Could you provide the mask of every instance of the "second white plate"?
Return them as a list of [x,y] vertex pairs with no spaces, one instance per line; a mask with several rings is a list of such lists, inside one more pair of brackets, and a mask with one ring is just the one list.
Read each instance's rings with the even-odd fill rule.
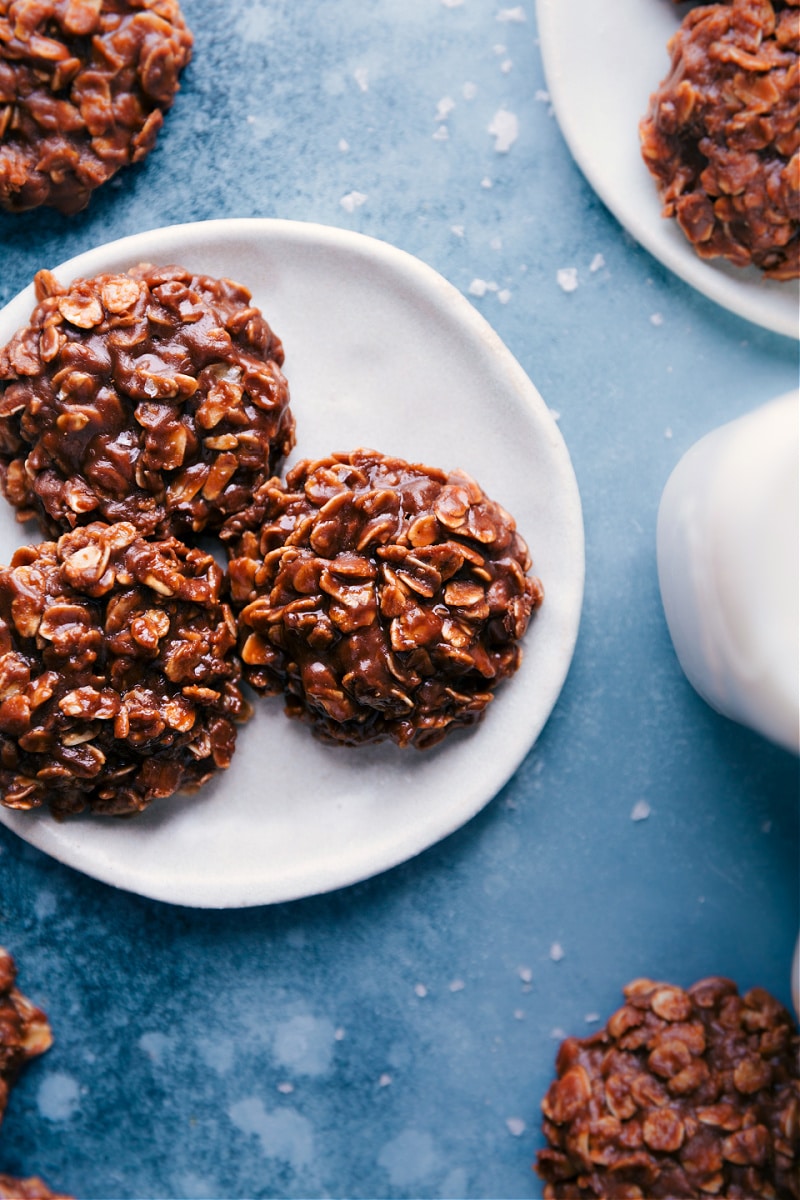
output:
[[722,260],[702,260],[674,221],[663,218],[656,186],[640,155],[638,122],[646,114],[650,97],[670,69],[666,43],[679,25],[685,6],[678,7],[670,0],[536,0],[541,48],[548,86],[559,124],[576,162],[607,207],[643,246],[675,273],[711,299],[748,320],[794,339],[799,334],[798,308],[800,289],[797,281],[782,282],[765,280],[756,268],[739,269]]
[[[16,813],[0,807],[0,821],[41,850],[105,882],[161,900],[202,907],[236,907],[288,900],[350,884],[406,860],[460,826],[498,792],[534,744],[560,692],[574,651],[582,599],[584,567],[582,516],[576,481],[561,434],[535,387],[489,326],[466,299],[428,266],[383,242],[337,229],[282,220],[220,220],[155,230],[100,247],[55,268],[62,282],[147,262],[176,264],[243,283],[284,342],[298,444],[292,460],[365,446],[444,468],[462,467],[515,516],[545,587],[545,602],[526,635],[524,660],[518,673],[501,687],[482,724],[426,752],[379,746],[355,750],[322,745],[305,726],[284,717],[280,699],[257,702],[255,718],[241,729],[233,765],[193,797],[157,801],[142,815],[129,820],[78,818],[58,824],[46,813]],[[35,301],[31,286],[0,312],[0,345],[27,321]],[[9,506],[0,500],[0,559],[5,562],[24,538]]]

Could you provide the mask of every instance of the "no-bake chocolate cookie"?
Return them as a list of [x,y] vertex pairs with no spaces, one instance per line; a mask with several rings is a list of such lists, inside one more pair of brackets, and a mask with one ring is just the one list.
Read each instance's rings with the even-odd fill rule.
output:
[[36,515],[46,532],[53,535],[93,520],[129,521],[145,534],[186,536],[217,528],[225,518],[251,503],[253,490],[272,475],[295,441],[287,381],[280,370],[284,349],[243,286],[178,268],[143,266],[122,274],[104,274],[62,287],[47,270],[36,275],[38,303],[28,324],[0,352],[0,484],[22,519]]
[[248,711],[238,686],[240,668],[235,654],[236,628],[230,608],[221,599],[223,572],[210,555],[170,538],[159,542],[143,540],[132,525],[95,523],[62,536],[59,541],[21,548],[0,572],[0,803],[21,811],[47,804],[59,818],[87,808],[100,814],[126,814],[143,810],[152,800],[199,787],[214,771],[228,767],[235,747],[235,725]]
[[31,1059],[46,1051],[52,1043],[52,1034],[45,1014],[16,988],[16,967],[12,956],[0,945],[0,1124],[6,1108],[10,1090],[23,1066]]
[[[16,965],[11,955],[0,945],[0,1124],[6,1107],[9,1091],[22,1067],[31,1059],[45,1052],[52,1045],[52,1034],[45,1014],[16,988]],[[71,1200],[66,1195],[52,1192],[40,1178],[17,1179],[0,1173],[0,1200]]]
[[0,1174],[0,1200],[73,1200],[63,1193],[54,1193],[40,1177],[33,1177],[22,1179],[14,1178],[4,1174]]
[[231,596],[239,618],[240,644],[246,679],[259,691],[285,694],[288,714],[310,721],[320,736],[352,745],[389,737],[401,745],[430,746],[454,728],[477,722],[499,683],[515,671],[521,658],[520,640],[543,595],[539,580],[528,575],[531,557],[510,516],[462,471],[446,472],[365,450],[300,463],[288,473],[285,485],[275,478],[262,486],[249,509],[225,524],[221,535],[230,548]]
[[705,5],[690,10],[668,45],[672,69],[653,97],[640,129],[643,159],[656,179],[665,217],[674,217],[698,254],[705,258],[721,256],[740,266],[755,265],[773,279],[788,280],[800,275],[800,13],[797,0],[732,0],[728,3]]
[[542,1103],[548,1148],[538,1153],[536,1169],[545,1182],[545,1200],[647,1200],[722,1197],[740,1200],[796,1200],[800,1193],[800,1040],[790,1014],[763,989],[754,988],[741,997],[734,983],[722,978],[707,978],[687,990],[641,978],[624,988],[625,1004],[592,1037],[565,1039],[556,1058],[557,1077]]
[[142,160],[151,150],[178,88],[178,78],[191,55],[192,37],[185,24],[177,0],[0,0],[0,205],[15,212],[46,204],[69,214],[86,207],[92,192],[122,167]]

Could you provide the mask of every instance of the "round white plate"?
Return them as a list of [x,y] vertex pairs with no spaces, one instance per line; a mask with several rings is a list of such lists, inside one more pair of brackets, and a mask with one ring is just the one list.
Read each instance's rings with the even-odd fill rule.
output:
[[687,5],[676,6],[672,0],[536,0],[539,35],[548,88],[562,132],[575,159],[591,185],[625,228],[664,265],[709,298],[750,321],[796,339],[800,330],[798,281],[765,280],[756,268],[739,269],[720,259],[707,261],[697,255],[675,221],[663,218],[655,182],[641,159],[638,124],[647,111],[650,97],[670,69],[666,41],[677,30]]
[[[462,825],[496,794],[530,750],[557,699],[572,657],[582,601],[584,565],[582,516],[575,476],[560,432],[536,389],[490,327],[463,296],[425,264],[383,242],[334,228],[277,220],[241,219],[183,225],[135,235],[78,256],[54,270],[62,282],[143,262],[172,263],[244,283],[284,343],[299,445],[290,460],[364,446],[444,468],[462,467],[515,516],[545,587],[545,602],[526,634],[523,665],[501,688],[479,727],[458,733],[430,751],[400,750],[392,744],[355,749],[323,745],[301,723],[285,718],[280,698],[259,700],[253,720],[240,729],[233,765],[195,795],[156,801],[143,815],[127,820],[81,817],[57,824],[46,812],[20,813],[0,808],[0,820],[17,834],[61,861],[110,884],[158,899],[192,906],[237,907],[289,900],[351,884],[406,860]],[[30,286],[0,313],[0,345],[27,321],[35,302]],[[15,523],[11,509],[0,501],[0,561],[32,535]]]

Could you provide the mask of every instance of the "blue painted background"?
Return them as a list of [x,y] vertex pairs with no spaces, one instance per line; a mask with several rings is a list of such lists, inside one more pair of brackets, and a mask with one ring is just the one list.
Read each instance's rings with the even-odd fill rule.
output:
[[[541,1192],[529,1166],[540,1143],[538,1107],[551,1075],[559,1031],[586,1033],[618,1005],[621,985],[642,973],[686,985],[711,972],[768,988],[789,1004],[789,963],[798,928],[798,779],[795,759],[711,712],[688,686],[674,657],[660,606],[654,555],[655,514],[663,485],[682,452],[706,431],[795,385],[797,346],[734,317],[693,292],[633,243],[599,202],[572,162],[547,103],[532,0],[506,10],[494,0],[225,0],[183,0],[196,52],[153,155],[100,192],[84,214],[0,216],[0,303],[9,300],[37,271],[117,236],[176,222],[231,216],[274,216],[334,224],[378,236],[419,256],[467,294],[476,278],[498,286],[473,299],[559,415],[582,491],[587,537],[587,588],[580,639],[563,696],[536,747],[501,794],[468,826],[406,866],[340,893],[274,908],[218,913],[173,908],[119,892],[57,865],[0,827],[0,940],[18,957],[22,986],[49,1011],[57,1042],[20,1080],[0,1134],[0,1170],[34,1173],[80,1197],[537,1197]],[[487,130],[499,109],[516,114],[520,135],[505,154]],[[555,278],[560,268],[577,267],[579,288],[567,295]],[[646,820],[630,818],[640,800],[650,807]]]

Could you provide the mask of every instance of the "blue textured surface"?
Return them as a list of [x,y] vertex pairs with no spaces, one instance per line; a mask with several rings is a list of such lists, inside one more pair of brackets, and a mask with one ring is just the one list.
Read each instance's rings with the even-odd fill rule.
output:
[[[710,711],[688,686],[673,654],[660,605],[655,568],[655,515],[664,482],[683,451],[707,430],[795,385],[797,347],[715,307],[669,274],[620,229],[575,168],[546,102],[532,0],[504,13],[496,0],[225,0],[183,0],[196,52],[153,155],[96,196],[87,212],[69,220],[46,212],[0,218],[3,304],[44,267],[118,236],[174,222],[229,216],[277,216],[346,226],[383,238],[421,257],[466,293],[476,278],[498,286],[475,301],[559,415],[582,491],[587,537],[587,589],[580,639],[563,695],[537,746],[502,793],[468,826],[406,866],[344,892],[271,909],[213,913],[176,909],[113,890],[54,863],[0,827],[0,939],[19,959],[22,986],[49,1011],[57,1043],[19,1081],[0,1135],[0,1170],[34,1173],[80,1197],[535,1197],[541,1192],[529,1165],[540,1142],[538,1104],[551,1076],[558,1029],[583,1035],[618,1005],[621,985],[642,973],[686,985],[712,972],[766,987],[789,1004],[789,963],[798,927],[798,797],[796,760]],[[501,108],[518,116],[519,137],[501,154],[487,128]],[[557,285],[556,272],[576,266],[580,287],[569,295]],[[650,806],[647,820],[630,818],[639,800]]]

